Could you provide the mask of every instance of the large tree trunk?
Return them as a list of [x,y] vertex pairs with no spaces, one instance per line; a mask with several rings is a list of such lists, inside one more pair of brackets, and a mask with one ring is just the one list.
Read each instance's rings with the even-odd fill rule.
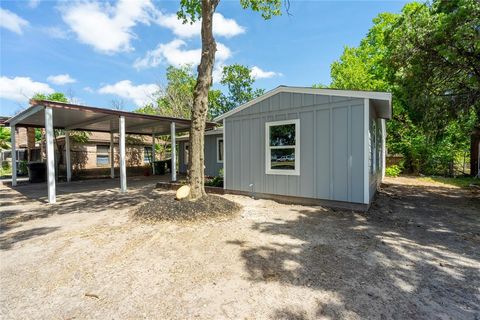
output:
[[207,119],[208,107],[208,92],[212,84],[212,72],[214,64],[216,48],[216,44],[213,34],[213,15],[219,0],[202,0],[202,25],[201,29],[202,45],[202,50],[201,61],[198,67],[198,76],[194,91],[193,103],[191,119],[192,123],[190,131],[190,143],[188,171],[188,179],[190,187],[190,200],[196,200],[206,195],[204,187],[204,140],[205,124]]

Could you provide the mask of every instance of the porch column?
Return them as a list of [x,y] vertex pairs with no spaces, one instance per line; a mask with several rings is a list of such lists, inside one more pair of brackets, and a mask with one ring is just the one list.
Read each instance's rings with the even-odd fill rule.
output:
[[52,107],[45,107],[45,118],[46,140],[47,166],[47,173],[48,177],[47,181],[48,185],[48,197],[49,203],[53,204],[56,203],[56,189],[55,172],[54,149],[54,139],[53,116]]
[[171,122],[171,181],[174,182],[177,180],[176,175],[176,143],[175,122]]
[[125,118],[124,116],[120,116],[119,121],[119,134],[120,168],[120,176],[121,188],[121,192],[127,192],[126,168],[126,160],[125,139]]
[[72,167],[71,166],[71,162],[70,143],[70,132],[69,130],[65,130],[65,150],[66,168],[67,178],[67,182],[70,182],[71,180],[72,173],[71,172]]
[[10,126],[11,132],[11,147],[12,167],[12,186],[16,186],[17,184],[17,166],[16,159],[17,161],[16,146],[16,129],[15,125],[11,125],[13,126]]
[[110,132],[110,169],[110,175],[113,180],[115,178],[114,165],[115,165],[114,160],[115,162],[114,153],[114,133],[112,132]]
[[152,174],[155,175],[155,163],[154,165],[155,159],[155,135],[156,134],[152,133],[152,152],[151,156],[152,170]]

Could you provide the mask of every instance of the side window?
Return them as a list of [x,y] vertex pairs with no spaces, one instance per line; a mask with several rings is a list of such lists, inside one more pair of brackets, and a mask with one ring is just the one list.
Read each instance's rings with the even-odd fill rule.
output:
[[144,164],[148,164],[151,163],[152,159],[152,147],[144,147]]
[[96,165],[99,166],[108,166],[110,162],[110,156],[109,151],[110,149],[108,145],[97,145],[96,148]]
[[300,171],[299,165],[300,147],[299,137],[300,127],[300,123],[299,119],[270,122],[265,123],[266,129],[266,151],[266,174],[292,175],[299,175]]
[[224,155],[223,156],[224,148],[224,142],[223,137],[218,137],[216,141],[217,157],[217,162],[219,163],[223,163]]

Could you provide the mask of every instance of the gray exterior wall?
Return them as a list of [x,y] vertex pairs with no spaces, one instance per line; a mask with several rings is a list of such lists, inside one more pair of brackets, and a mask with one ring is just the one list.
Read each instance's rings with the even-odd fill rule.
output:
[[[364,143],[365,132],[364,123],[364,99],[293,93],[278,93],[224,119],[225,143],[226,150],[225,181],[225,189],[304,197],[360,203],[364,203]],[[265,123],[271,121],[286,120],[288,119],[300,119],[300,176],[265,174]]]
[[[223,163],[217,162],[217,151],[216,146],[217,142],[217,138],[222,137],[221,133],[213,135],[205,135],[205,150],[204,148],[205,156],[205,175],[210,176],[218,176],[220,171],[223,167]],[[178,165],[180,173],[187,173],[187,168],[188,166],[185,161],[185,151],[184,153],[185,144],[189,141],[179,141],[178,143],[179,147],[178,152]]]

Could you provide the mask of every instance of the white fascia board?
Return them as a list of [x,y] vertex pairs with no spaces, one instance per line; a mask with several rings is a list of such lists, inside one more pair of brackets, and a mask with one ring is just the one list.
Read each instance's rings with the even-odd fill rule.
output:
[[6,121],[10,126],[14,126],[19,122],[44,109],[44,106],[40,105],[36,105],[27,109]]
[[[204,136],[215,135],[223,135],[223,127],[219,128],[217,128],[212,130],[206,131],[205,132]],[[184,136],[177,138],[177,141],[185,141],[189,140],[189,135],[185,135],[187,136]]]
[[387,92],[359,91],[352,90],[330,89],[299,87],[298,87],[280,86],[270,91],[269,91],[263,95],[221,115],[212,121],[218,122],[257,103],[266,99],[278,93],[286,92],[289,93],[316,94],[335,96],[342,97],[350,97],[355,98],[384,100],[389,102],[389,105],[391,105],[392,94]]

